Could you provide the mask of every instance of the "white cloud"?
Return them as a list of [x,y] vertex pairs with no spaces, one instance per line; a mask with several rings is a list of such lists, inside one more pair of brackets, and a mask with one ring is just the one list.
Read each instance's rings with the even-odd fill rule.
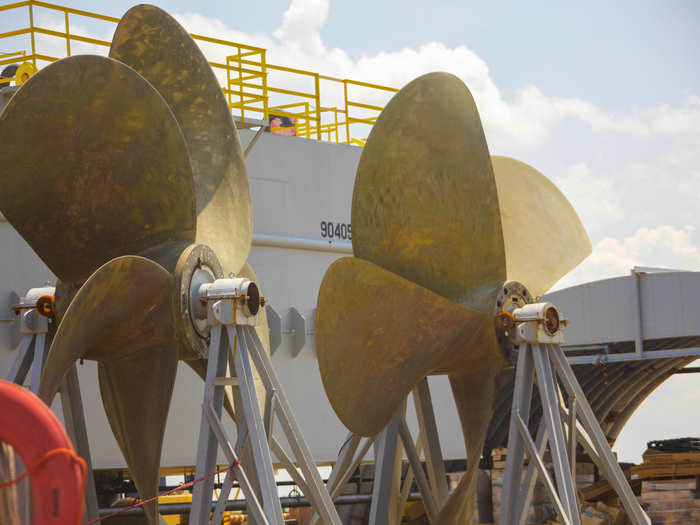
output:
[[[417,48],[406,48],[363,56],[353,61],[343,49],[326,47],[321,37],[321,30],[328,16],[330,0],[292,0],[281,21],[280,27],[270,35],[233,30],[217,19],[190,12],[174,15],[190,32],[266,48],[268,62],[320,72],[326,75],[399,87],[421,74],[437,70],[450,71],[464,80],[476,100],[491,144],[509,144],[542,145],[563,120],[572,119],[585,123],[595,133],[628,135],[642,137],[658,135],[700,134],[700,96],[690,95],[681,107],[672,107],[664,104],[648,108],[640,108],[629,114],[617,114],[606,112],[590,102],[580,99],[545,95],[537,86],[525,85],[512,100],[507,100],[491,78],[488,66],[476,53],[464,46],[450,48],[439,42],[429,42]],[[223,63],[232,49],[206,43],[199,43],[208,57]],[[290,78],[280,73],[271,73],[271,82],[278,78],[298,89],[310,88],[310,79]],[[59,56],[65,52],[65,45],[61,40],[41,37],[52,53]],[[64,29],[63,19],[42,15],[40,23],[59,32]],[[106,48],[74,43],[74,51],[106,53]],[[379,91],[365,94],[370,96],[369,103],[384,104],[390,95]],[[337,105],[341,103],[340,90],[332,88],[324,105]],[[74,24],[71,30],[89,37],[89,30]],[[112,33],[104,32],[98,38],[109,40]]]
[[329,6],[329,0],[298,0],[291,3],[288,10],[284,13],[282,25],[273,35],[281,42],[287,42],[299,51],[314,55],[321,55],[327,51],[320,36],[320,31],[328,16]]
[[[227,28],[218,20],[191,13],[177,15],[178,20],[191,32],[212,35],[225,39],[267,47],[269,62],[321,72],[327,75],[399,87],[423,73],[438,70],[450,71],[463,79],[472,92],[479,108],[490,143],[542,145],[562,121],[570,119],[584,123],[596,134],[621,134],[639,137],[648,137],[658,135],[700,134],[700,96],[689,96],[679,108],[664,104],[635,110],[628,114],[610,113],[585,100],[545,95],[537,86],[525,85],[512,100],[507,100],[491,78],[488,66],[476,53],[464,46],[450,48],[439,42],[429,42],[417,48],[406,48],[362,56],[353,61],[343,49],[327,49],[321,37],[321,30],[328,16],[329,0],[292,0],[279,28],[270,36],[244,33]],[[374,92],[370,103],[385,103],[389,95]],[[324,105],[338,104],[341,97],[332,95]],[[203,45],[208,53],[218,52]],[[225,50],[219,49],[219,60]]]
[[634,266],[654,267],[700,271],[700,249],[692,238],[697,229],[690,224],[680,229],[666,224],[652,228],[640,228],[632,235],[621,239],[606,237],[596,244],[591,254],[581,265],[559,282],[555,288],[562,288],[577,283],[627,274]]

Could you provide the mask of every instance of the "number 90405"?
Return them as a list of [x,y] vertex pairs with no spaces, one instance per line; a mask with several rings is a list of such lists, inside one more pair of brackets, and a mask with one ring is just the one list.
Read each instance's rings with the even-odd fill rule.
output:
[[336,223],[329,221],[320,221],[321,233],[321,237],[329,239],[339,239],[350,240],[352,239],[351,224],[345,223]]

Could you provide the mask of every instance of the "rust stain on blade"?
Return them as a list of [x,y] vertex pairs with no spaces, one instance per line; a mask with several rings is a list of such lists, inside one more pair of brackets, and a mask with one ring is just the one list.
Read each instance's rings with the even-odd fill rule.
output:
[[[171,297],[174,279],[166,270],[153,261],[137,256],[124,256],[112,260],[98,269],[79,290],[64,315],[47,357],[38,394],[43,401],[50,405],[66,372],[75,361],[82,357],[98,361],[100,385],[105,412],[141,496],[144,500],[156,494],[163,436],[177,368],[177,344],[174,339],[172,303]],[[145,509],[151,525],[157,525],[156,505],[152,504]]]
[[506,266],[499,214],[499,202],[488,149],[478,112],[468,89],[460,79],[447,73],[429,73],[410,82],[395,95],[382,112],[371,132],[362,154],[356,177],[352,205],[353,247],[356,256],[365,259],[465,306],[484,312],[492,308],[491,299],[506,277]]
[[171,299],[173,277],[158,264],[139,256],[123,256],[112,260],[98,269],[79,290],[64,315],[53,341],[45,363],[38,394],[40,398],[50,405],[66,372],[78,358],[99,360],[121,359],[138,354],[151,347],[173,342]]
[[[158,485],[162,445],[177,369],[177,355],[172,346],[154,346],[128,358],[99,361],[98,366],[100,390],[105,411],[114,435],[126,460],[132,478],[142,501],[158,496]],[[150,525],[159,525],[157,500],[143,506]]]
[[120,255],[138,253],[156,244],[173,241],[193,241],[195,232],[195,205],[192,172],[185,142],[177,122],[160,94],[134,70],[115,60],[101,56],[81,55],[63,59],[44,68],[22,86],[0,116],[0,163],[13,168],[5,173],[3,190],[0,194],[0,210],[53,272],[64,282],[82,282],[104,263]]
[[[362,259],[344,258],[333,263],[326,273],[319,293],[316,341],[320,372],[327,395],[337,415],[350,430],[362,435],[374,435],[384,427],[401,402],[420,379],[439,370],[455,358],[455,352],[461,352],[489,320],[487,316],[454,303],[425,288]],[[458,359],[469,359],[463,355]]]
[[225,275],[238,272],[248,257],[252,240],[253,220],[248,177],[238,134],[227,103],[218,81],[201,50],[180,24],[163,10],[151,5],[138,5],[129,10],[122,18],[115,32],[109,55],[127,64],[149,81],[165,99],[172,110],[183,132],[191,160],[195,184],[197,215],[196,242],[213,248],[221,263]]
[[464,436],[467,455],[467,471],[441,510],[436,523],[443,525],[462,525],[471,521],[476,499],[476,480],[479,463],[498,391],[498,379],[504,363],[497,357],[498,347],[492,332],[488,332],[472,346],[484,348],[482,354],[493,358],[474,359],[457,371],[449,374],[450,383],[460,419]]

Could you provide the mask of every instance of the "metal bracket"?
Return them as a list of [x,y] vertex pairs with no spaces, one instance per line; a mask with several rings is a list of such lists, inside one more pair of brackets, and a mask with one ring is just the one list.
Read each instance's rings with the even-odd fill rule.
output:
[[266,310],[270,339],[270,347],[271,355],[275,355],[274,354],[281,344],[282,334],[282,325],[281,318],[274,308],[269,305],[265,305]]
[[306,343],[306,321],[303,315],[294,307],[290,307],[288,314],[288,321],[290,329],[293,334],[292,347],[292,356],[297,357],[305,345]]

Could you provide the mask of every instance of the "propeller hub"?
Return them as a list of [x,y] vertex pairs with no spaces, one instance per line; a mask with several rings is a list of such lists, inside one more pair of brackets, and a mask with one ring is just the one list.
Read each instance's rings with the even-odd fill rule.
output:
[[505,357],[509,359],[514,355],[514,351],[516,347],[515,339],[516,335],[516,321],[514,315],[515,310],[519,309],[533,302],[534,298],[523,284],[516,281],[507,281],[501,288],[497,296],[494,308],[494,328],[499,346]]
[[186,353],[182,359],[194,359],[203,358],[208,355],[208,348],[209,330],[206,319],[206,306],[200,302],[200,288],[204,285],[211,283],[224,277],[221,265],[213,250],[207,246],[191,244],[181,254],[175,269],[177,312],[178,317],[176,325],[181,339],[184,343],[182,347]]

